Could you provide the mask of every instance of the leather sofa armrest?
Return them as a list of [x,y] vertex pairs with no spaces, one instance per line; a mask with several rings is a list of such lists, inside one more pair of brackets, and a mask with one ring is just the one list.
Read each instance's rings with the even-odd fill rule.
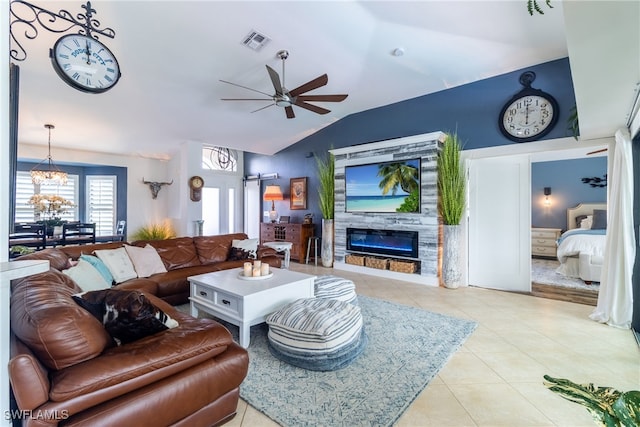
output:
[[149,279],[143,278],[137,278],[126,281],[114,286],[115,289],[130,290],[138,290],[144,292],[148,294],[157,295],[159,286],[157,282]]
[[18,407],[22,410],[33,410],[40,406],[49,400],[50,383],[47,369],[41,364],[28,347],[11,334],[11,358],[8,365],[9,378]]
[[274,249],[269,247],[259,245],[257,249],[257,258],[260,259],[264,257],[272,256],[276,256],[278,252]]

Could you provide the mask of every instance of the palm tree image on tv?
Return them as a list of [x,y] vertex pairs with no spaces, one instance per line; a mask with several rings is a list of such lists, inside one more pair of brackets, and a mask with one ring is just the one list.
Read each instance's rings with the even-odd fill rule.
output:
[[355,166],[350,166],[345,169],[346,193],[346,211],[351,212],[419,212],[420,186],[420,159],[388,162]]

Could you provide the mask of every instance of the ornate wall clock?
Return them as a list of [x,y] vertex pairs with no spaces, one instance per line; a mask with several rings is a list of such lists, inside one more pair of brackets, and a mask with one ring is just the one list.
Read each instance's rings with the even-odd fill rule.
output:
[[199,176],[194,176],[189,179],[189,186],[191,191],[190,194],[190,199],[193,201],[200,201],[201,199],[202,188],[204,187],[204,180]]
[[553,96],[539,89],[532,88],[531,84],[535,79],[535,73],[530,71],[522,74],[519,81],[525,87],[506,102],[499,115],[499,127],[504,136],[513,141],[520,142],[528,142],[536,140],[549,133],[557,122],[559,114],[559,105]]
[[121,75],[119,66],[116,57],[105,45],[89,36],[78,34],[71,34],[63,36],[57,40],[54,46],[50,51],[50,55],[54,69],[65,82],[74,88],[84,92],[95,93],[102,93],[112,88],[118,81]]

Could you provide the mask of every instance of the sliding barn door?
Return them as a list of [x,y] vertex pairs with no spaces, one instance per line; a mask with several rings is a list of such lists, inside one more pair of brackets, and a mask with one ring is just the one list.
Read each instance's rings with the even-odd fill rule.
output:
[[511,156],[497,158],[475,159],[470,161],[469,179],[469,284],[473,286],[512,291],[529,292],[531,288],[530,231],[530,162],[528,156]]

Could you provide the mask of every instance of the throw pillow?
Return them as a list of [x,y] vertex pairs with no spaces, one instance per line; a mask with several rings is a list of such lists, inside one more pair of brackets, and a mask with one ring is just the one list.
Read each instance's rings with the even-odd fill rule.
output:
[[580,223],[580,228],[585,229],[590,229],[592,228],[593,220],[593,215],[587,215]]
[[95,256],[82,254],[79,259],[85,260],[93,266],[103,277],[108,284],[113,284],[114,280],[113,276],[106,265],[98,258]]
[[98,271],[98,270],[85,260],[79,259],[78,264],[62,272],[72,278],[83,291],[89,291],[106,289],[111,287],[111,283],[107,282],[104,278]]
[[257,238],[253,239],[245,239],[243,240],[233,239],[230,254],[228,258],[230,260],[256,259],[257,255],[258,239]]
[[607,211],[605,210],[595,210],[594,208],[593,215],[593,222],[591,228],[592,229],[606,229],[607,227]]
[[126,245],[124,247],[129,257],[138,276],[145,278],[157,273],[166,273],[167,270],[156,250],[153,246],[148,244],[144,247],[141,247]]
[[115,282],[120,283],[138,276],[129,257],[124,247],[107,250],[94,250],[98,258],[103,261],[112,275]]
[[106,289],[107,290],[92,291],[73,295],[73,299],[102,323],[117,345],[125,344],[168,329],[177,327],[179,323],[155,306],[140,291],[130,290]]

